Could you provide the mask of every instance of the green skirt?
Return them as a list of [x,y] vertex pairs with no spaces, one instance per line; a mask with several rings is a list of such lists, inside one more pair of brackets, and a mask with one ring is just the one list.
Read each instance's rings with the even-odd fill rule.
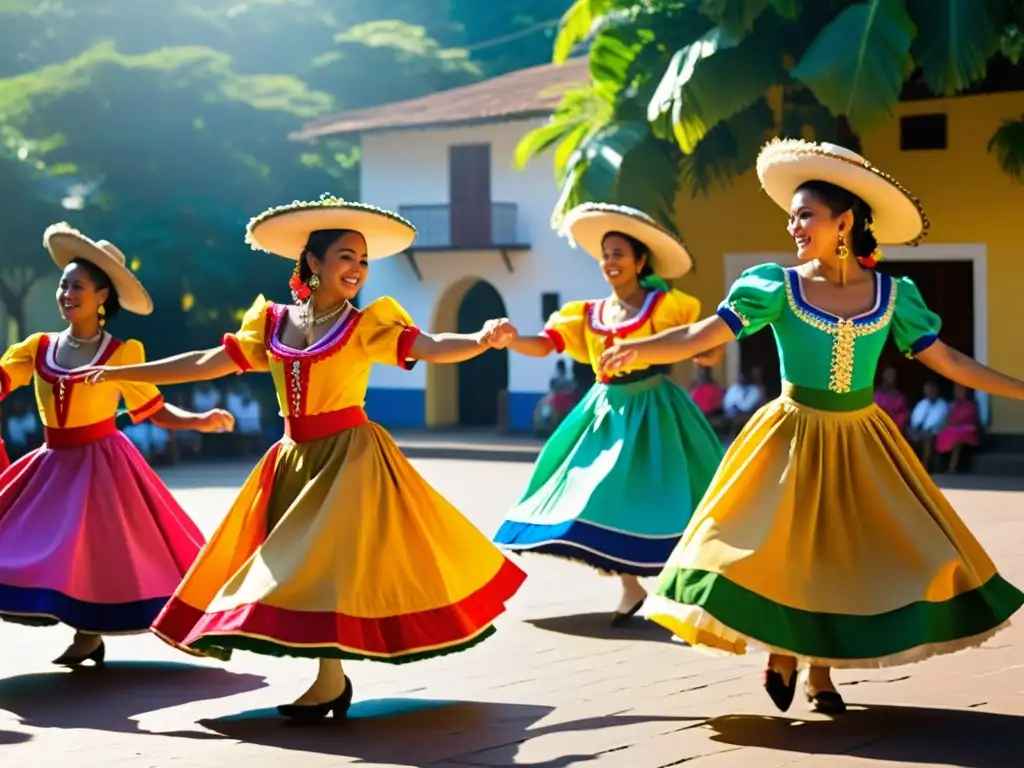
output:
[[507,550],[540,553],[581,561],[604,572],[649,576],[658,575],[711,482],[724,453],[721,441],[686,392],[663,375],[659,374],[624,384],[595,384],[549,439],[541,453],[525,493],[506,518],[493,540]]

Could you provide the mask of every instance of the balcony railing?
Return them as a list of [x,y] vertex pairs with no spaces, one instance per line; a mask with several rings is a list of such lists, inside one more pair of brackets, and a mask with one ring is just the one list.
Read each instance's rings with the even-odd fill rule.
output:
[[[463,205],[440,204],[399,206],[399,213],[417,226],[418,234],[414,249],[442,250],[523,249],[528,247],[528,238],[518,215],[518,206],[514,203],[491,202],[478,205]],[[490,222],[480,222],[477,217],[489,215]]]

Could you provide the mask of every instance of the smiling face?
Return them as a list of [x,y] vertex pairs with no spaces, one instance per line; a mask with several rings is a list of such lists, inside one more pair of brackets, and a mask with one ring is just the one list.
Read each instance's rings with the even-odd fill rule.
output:
[[628,288],[638,283],[638,277],[646,262],[646,255],[636,257],[633,245],[623,236],[613,233],[605,236],[602,245],[602,272],[607,282],[614,288]]
[[800,190],[793,196],[787,230],[794,239],[797,247],[797,256],[801,261],[824,260],[835,257],[838,245],[840,232],[848,232],[852,219],[852,213],[848,211],[836,216],[828,206],[810,190]]
[[326,249],[322,261],[307,253],[306,257],[310,268],[320,279],[320,287],[317,291],[325,291],[325,295],[337,295],[349,300],[354,299],[367,278],[369,269],[366,241],[362,234],[355,232],[347,232],[331,243]]
[[109,296],[109,289],[98,287],[87,269],[84,265],[72,262],[64,270],[56,294],[58,308],[63,319],[69,323],[78,323],[98,317],[100,308]]

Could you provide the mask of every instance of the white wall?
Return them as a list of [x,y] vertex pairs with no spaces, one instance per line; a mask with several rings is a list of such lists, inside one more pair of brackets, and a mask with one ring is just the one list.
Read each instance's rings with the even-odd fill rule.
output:
[[[449,203],[448,148],[452,145],[489,142],[492,147],[492,201],[517,203],[520,231],[533,250],[509,253],[514,272],[510,274],[498,252],[434,252],[415,255],[424,280],[419,282],[405,255],[374,263],[361,301],[364,305],[377,296],[390,295],[400,302],[423,329],[431,329],[436,305],[447,289],[462,278],[473,276],[491,283],[501,293],[508,315],[524,334],[539,331],[542,326],[541,293],[559,292],[562,302],[604,296],[608,289],[593,258],[557,237],[548,222],[557,197],[550,156],[544,155],[519,172],[512,167],[512,156],[519,138],[542,121],[529,120],[444,130],[406,131],[367,135],[362,138],[361,201],[396,211],[403,205],[445,204]],[[553,358],[539,359],[509,355],[509,390],[515,392],[545,392],[553,369]],[[410,372],[378,366],[373,369],[371,387],[425,389],[426,383],[424,365]]]

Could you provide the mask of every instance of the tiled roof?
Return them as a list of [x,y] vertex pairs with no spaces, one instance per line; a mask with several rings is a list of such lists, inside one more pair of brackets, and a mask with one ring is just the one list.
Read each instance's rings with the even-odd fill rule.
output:
[[345,112],[310,123],[291,136],[295,140],[306,140],[326,136],[348,135],[390,130],[452,126],[463,124],[498,121],[505,118],[547,115],[557,106],[565,90],[585,84],[588,79],[588,58],[580,57],[558,65],[548,64],[515,71],[495,78],[413,99]]

